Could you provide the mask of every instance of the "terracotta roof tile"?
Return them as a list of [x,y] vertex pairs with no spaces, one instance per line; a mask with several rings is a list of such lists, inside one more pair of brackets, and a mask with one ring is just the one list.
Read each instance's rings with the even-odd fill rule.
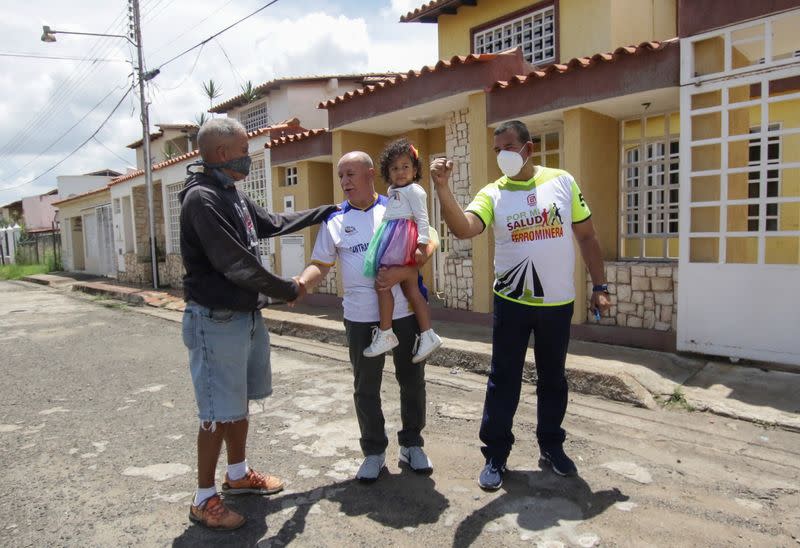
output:
[[394,87],[412,79],[419,78],[427,74],[432,73],[441,72],[458,66],[491,61],[501,55],[517,55],[516,50],[510,50],[507,52],[492,54],[471,54],[464,56],[455,56],[448,60],[441,60],[432,66],[428,65],[417,71],[412,70],[406,73],[379,83],[354,90],[329,100],[319,103],[318,108],[326,109],[342,103],[347,102],[356,98],[368,95],[389,87]]
[[678,47],[679,43],[678,38],[658,42],[643,42],[638,45],[620,47],[609,53],[598,53],[590,57],[573,58],[565,64],[556,63],[539,68],[525,75],[517,75],[506,81],[498,81],[491,86],[489,90],[503,89],[520,85],[531,84],[558,74],[563,74],[575,70],[589,68],[604,63],[611,63],[626,55],[638,55],[648,52],[660,51],[669,47]]
[[[334,78],[342,80],[355,80],[368,81],[371,79],[381,79],[392,76],[396,73],[366,73],[364,74],[334,75],[322,75],[298,77],[277,78],[254,87],[253,91],[261,98],[270,91],[286,84],[329,80]],[[224,113],[234,108],[247,104],[244,94],[240,94],[217,105],[208,110],[212,113]]]
[[[273,126],[269,126],[252,131],[247,134],[249,139],[277,131],[282,131],[290,128],[295,131],[300,132],[305,129],[300,126],[298,118],[292,118]],[[152,172],[160,170],[199,155],[199,149],[178,156],[152,166]],[[109,187],[138,177],[144,174],[144,170],[140,169],[113,179],[109,182]]]
[[[152,166],[152,171],[154,172],[159,170],[181,162],[185,160],[199,155],[199,149],[195,150],[170,159]],[[109,182],[108,187],[133,179],[145,174],[143,169],[138,169],[122,176],[115,178]]]
[[110,190],[108,186],[105,186],[100,188],[85,192],[84,193],[68,197],[62,200],[57,201],[52,203],[51,205],[55,206],[63,204],[84,198],[95,194],[99,194]]
[[458,0],[434,0],[424,4],[400,18],[400,22],[432,22],[436,21],[439,15],[447,9],[454,10],[463,5],[475,5],[475,0],[470,1]]
[[328,129],[312,129],[301,133],[291,134],[283,136],[277,139],[275,139],[265,144],[265,148],[274,148],[289,143],[303,141],[316,136],[328,133]]

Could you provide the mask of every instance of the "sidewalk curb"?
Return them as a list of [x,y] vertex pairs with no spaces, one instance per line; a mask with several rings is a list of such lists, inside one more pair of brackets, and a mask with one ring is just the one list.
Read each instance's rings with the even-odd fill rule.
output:
[[[584,367],[568,367],[566,374],[570,390],[583,394],[596,396],[615,401],[632,404],[636,406],[651,409],[658,407],[653,397],[645,388],[629,375],[622,373],[594,370]],[[489,372],[490,354],[455,348],[453,342],[445,338],[445,344],[433,354],[427,363],[436,366],[459,369],[487,376]],[[266,318],[269,331],[276,334],[314,340],[330,344],[346,346],[346,340],[344,329],[336,329],[283,319]],[[526,361],[523,373],[524,380],[532,384],[536,383],[536,371],[534,362]]]
[[74,291],[79,291],[91,295],[104,296],[123,301],[136,306],[140,306],[145,304],[145,299],[139,289],[113,285],[100,282],[75,282],[71,288]]

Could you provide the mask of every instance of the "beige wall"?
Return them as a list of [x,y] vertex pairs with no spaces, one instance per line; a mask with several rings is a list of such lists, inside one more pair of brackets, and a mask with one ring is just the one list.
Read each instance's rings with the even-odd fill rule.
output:
[[[649,40],[661,40],[675,37],[677,33],[677,0],[558,0],[558,38],[559,60],[565,61],[575,57],[590,56],[596,53],[609,51],[621,46],[638,43]],[[476,7],[462,6],[455,15],[441,15],[438,21],[439,57],[446,60],[455,55],[464,55],[472,51],[471,36],[472,29],[501,18],[517,11],[536,6],[536,2],[529,0],[480,1]]]
[[[486,106],[486,96],[483,92],[474,94],[469,97],[469,136],[471,151],[470,192],[473,197],[485,185],[496,180],[501,174],[494,159],[492,129],[487,129]],[[490,229],[473,239],[472,253],[473,267],[473,311],[487,313],[493,310],[493,298],[492,287],[494,279],[494,244]]]
[[[584,108],[579,108],[564,112],[564,159],[565,169],[575,177],[592,212],[592,219],[605,260],[614,260],[617,255],[617,244],[619,208],[618,158],[619,154],[619,125],[617,120]],[[583,303],[586,299],[586,270],[582,267],[583,261],[576,244],[576,264],[575,273],[576,303]],[[586,321],[586,307],[576,307],[573,323],[582,323]]]
[[[301,161],[296,164],[298,175],[298,184],[291,186],[282,186],[285,179],[286,167],[273,167],[272,171],[274,212],[281,214],[284,210],[284,197],[291,195],[294,199],[294,210],[299,211],[324,205],[334,203],[332,173],[330,163],[307,161]],[[305,252],[305,264],[309,263],[319,229],[319,225],[301,230],[297,234],[304,236]],[[275,272],[280,274],[282,270],[280,239],[276,237],[274,246],[275,252]]]

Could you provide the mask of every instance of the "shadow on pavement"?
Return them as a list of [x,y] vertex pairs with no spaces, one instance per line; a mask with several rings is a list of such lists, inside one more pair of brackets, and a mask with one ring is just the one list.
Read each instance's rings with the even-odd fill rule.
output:
[[516,525],[523,531],[536,532],[559,526],[566,521],[577,522],[590,519],[602,513],[616,502],[626,501],[629,497],[623,494],[617,489],[595,492],[581,477],[561,478],[548,471],[508,471],[505,475],[502,489],[504,493],[484,506],[475,510],[458,525],[453,542],[454,547],[465,547],[473,544],[488,524],[503,517],[516,515]]
[[[287,545],[298,538],[305,531],[307,518],[314,504],[325,499],[339,504],[339,510],[349,517],[364,516],[382,525],[398,529],[437,522],[449,505],[449,501],[435,489],[435,483],[431,477],[404,471],[393,475],[384,470],[380,480],[367,486],[353,479],[297,493],[283,493],[270,497],[230,497],[225,501],[233,509],[247,517],[247,522],[243,528],[229,532],[212,531],[191,523],[184,532],[173,541],[173,547],[216,546],[260,546]],[[283,522],[278,530],[269,529],[268,535],[267,517],[281,513],[287,509],[292,510],[278,521]]]

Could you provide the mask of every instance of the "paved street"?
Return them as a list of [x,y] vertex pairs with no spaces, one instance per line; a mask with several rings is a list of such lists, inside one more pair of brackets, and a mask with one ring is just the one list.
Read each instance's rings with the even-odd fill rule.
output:
[[213,533],[189,524],[187,512],[195,482],[194,440],[197,424],[185,350],[180,340],[179,312],[131,307],[18,282],[0,282],[0,363],[4,381],[0,388],[0,466],[4,470],[5,490],[0,502],[0,546],[280,546],[292,543],[301,546],[516,546],[522,543],[545,546],[800,546],[800,434],[706,414],[672,410],[647,410],[585,396],[572,396],[566,423],[570,435],[567,448],[579,466],[581,478],[563,479],[538,466],[535,444],[535,393],[526,386],[515,428],[518,440],[502,490],[485,494],[475,483],[482,464],[477,434],[485,377],[434,367],[427,368],[429,406],[425,445],[436,467],[432,477],[418,476],[397,466],[398,389],[388,366],[383,391],[391,441],[387,455],[388,473],[369,487],[351,481],[360,461],[348,366],[344,348],[273,335],[274,396],[252,411],[249,461],[257,468],[283,477],[288,489],[270,498],[239,497],[232,504],[250,520],[242,531]]

